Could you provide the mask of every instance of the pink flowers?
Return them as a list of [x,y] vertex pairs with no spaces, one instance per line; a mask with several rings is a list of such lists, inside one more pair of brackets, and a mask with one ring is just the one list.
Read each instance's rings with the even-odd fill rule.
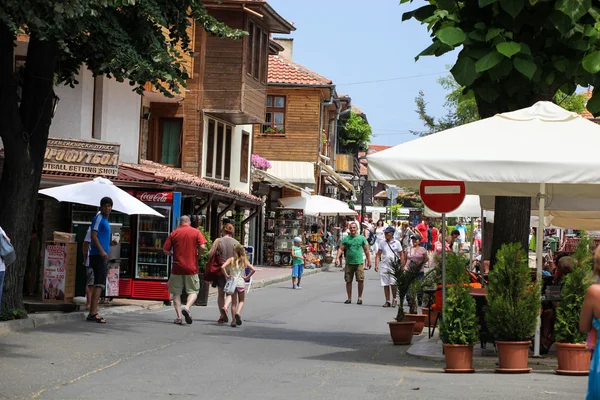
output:
[[272,166],[268,160],[258,155],[254,154],[252,154],[252,166],[257,169],[264,170],[266,170],[272,167]]

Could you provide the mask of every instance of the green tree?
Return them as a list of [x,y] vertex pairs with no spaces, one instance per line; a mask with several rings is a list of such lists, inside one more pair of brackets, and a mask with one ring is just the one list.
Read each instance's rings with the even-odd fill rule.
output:
[[341,133],[339,137],[340,145],[340,152],[343,154],[356,154],[361,151],[366,151],[367,147],[371,140],[372,134],[372,130],[369,124],[358,114],[352,111],[347,121],[343,124]]
[[[48,135],[53,113],[54,88],[56,84],[76,85],[76,73],[84,65],[95,75],[105,75],[120,82],[127,80],[134,89],[141,93],[143,84],[150,82],[167,96],[171,96],[170,90],[177,93],[189,77],[182,62],[183,54],[192,54],[191,41],[186,29],[194,19],[211,34],[233,38],[240,38],[245,32],[231,29],[209,15],[200,0],[53,0],[22,1],[16,0],[4,0],[0,9],[0,131],[5,150],[4,166],[0,186],[0,224],[11,237],[16,248],[18,261],[8,269],[4,287],[3,308],[22,308],[22,287],[30,235]],[[27,61],[19,76],[13,73],[15,43],[17,34],[29,35]]]
[[[457,48],[461,48],[451,72],[459,85],[473,91],[480,116],[486,118],[499,113],[527,107],[540,100],[551,101],[559,89],[564,93],[574,93],[577,86],[598,86],[600,66],[600,10],[592,5],[592,0],[425,0],[426,5],[403,14],[402,20],[415,19],[426,25],[433,43],[416,56],[439,56]],[[496,197],[496,219],[492,249],[492,262],[502,243],[518,242],[527,247],[531,198],[517,197]],[[587,105],[588,110],[595,115],[600,114],[600,92],[595,90]],[[401,0],[400,3],[412,3],[412,0]]]

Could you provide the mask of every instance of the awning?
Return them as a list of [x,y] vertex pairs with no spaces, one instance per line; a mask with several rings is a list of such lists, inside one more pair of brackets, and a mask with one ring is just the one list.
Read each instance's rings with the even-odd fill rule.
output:
[[320,166],[329,174],[337,179],[338,182],[347,190],[352,193],[354,192],[354,186],[341,176],[329,166],[321,162],[320,161]]
[[309,185],[316,185],[315,177],[314,164],[310,162],[282,161],[270,161],[272,168],[268,169],[267,173],[281,180],[302,186]]
[[293,190],[299,192],[302,196],[307,195],[312,195],[308,190],[303,189],[300,187],[291,183],[281,179],[262,170],[256,169],[255,168],[254,172],[257,176],[279,187],[285,187]]

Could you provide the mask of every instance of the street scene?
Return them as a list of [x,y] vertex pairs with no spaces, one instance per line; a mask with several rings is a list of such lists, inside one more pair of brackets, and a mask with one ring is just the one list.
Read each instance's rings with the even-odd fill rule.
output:
[[600,351],[596,351],[600,319],[600,95],[600,15],[592,0],[378,1],[371,5],[357,0],[239,0],[5,1],[0,11],[0,399],[184,398],[189,397],[305,398],[528,399],[600,399]]

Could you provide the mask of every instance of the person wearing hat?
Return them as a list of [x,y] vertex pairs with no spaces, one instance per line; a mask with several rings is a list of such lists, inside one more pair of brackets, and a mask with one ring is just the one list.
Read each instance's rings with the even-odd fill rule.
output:
[[[375,271],[380,273],[380,277],[381,285],[384,289],[385,301],[384,307],[396,307],[398,303],[397,298],[396,282],[391,274],[393,262],[399,262],[404,266],[404,254],[402,251],[402,247],[399,241],[394,239],[395,229],[393,226],[388,226],[384,231],[384,239],[379,242],[375,260]],[[390,305],[390,286],[393,300]]]
[[295,237],[293,240],[292,253],[293,260],[292,281],[292,289],[301,289],[300,283],[303,272],[305,259],[304,258],[301,245],[303,240],[299,237]]

